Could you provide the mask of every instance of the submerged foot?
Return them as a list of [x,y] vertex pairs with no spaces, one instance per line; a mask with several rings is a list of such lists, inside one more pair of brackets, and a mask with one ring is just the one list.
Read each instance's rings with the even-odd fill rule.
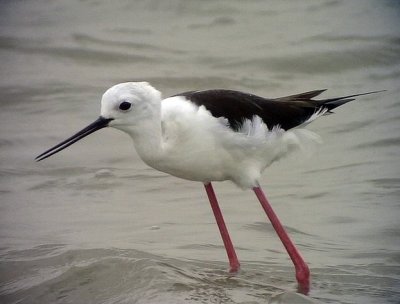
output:
[[231,274],[235,274],[239,272],[240,268],[240,264],[238,263],[236,264],[230,265],[229,273]]
[[298,292],[306,295],[309,293],[310,287],[310,272],[307,266],[306,268],[296,270],[296,277],[298,284]]

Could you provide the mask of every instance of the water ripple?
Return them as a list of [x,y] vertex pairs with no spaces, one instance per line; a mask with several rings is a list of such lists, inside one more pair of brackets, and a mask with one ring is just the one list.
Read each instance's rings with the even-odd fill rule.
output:
[[254,69],[263,69],[280,73],[285,72],[289,72],[299,74],[334,74],[351,70],[364,69],[367,67],[388,67],[400,64],[400,56],[398,56],[400,50],[400,46],[396,46],[390,45],[390,47],[375,46],[346,49],[340,51],[310,51],[288,56],[288,54],[271,58],[256,58],[248,60],[237,60],[220,64],[216,64],[216,67],[245,68],[251,67]]
[[376,140],[369,142],[359,144],[354,146],[354,148],[359,149],[379,148],[396,147],[400,146],[400,137],[398,138],[385,138]]
[[0,37],[0,48],[20,52],[32,54],[39,54],[48,55],[52,57],[60,57],[73,60],[87,64],[98,64],[100,61],[103,65],[108,64],[125,63],[131,61],[152,62],[156,62],[159,60],[154,57],[150,57],[146,55],[136,54],[133,51],[129,52],[119,52],[116,50],[101,50],[97,48],[70,46],[43,46],[42,42],[25,39],[20,39],[2,36],[4,37]]
[[[8,260],[3,263],[1,270],[2,274],[1,278],[0,299],[5,302],[34,303],[64,303],[105,302],[114,303],[118,302],[141,303],[202,303],[212,301],[224,301],[224,303],[236,303],[240,299],[241,303],[253,301],[265,301],[278,291],[281,296],[274,295],[273,298],[296,298],[295,294],[291,292],[284,296],[286,292],[274,285],[281,285],[285,280],[279,275],[271,275],[271,268],[265,269],[265,265],[244,271],[237,275],[233,275],[228,273],[216,263],[208,264],[201,262],[176,260],[163,258],[143,252],[134,250],[105,249],[69,250],[60,245],[54,244],[17,252],[9,252]],[[311,303],[312,299],[308,297],[298,296],[300,298]],[[113,295],[111,301],[107,295]],[[291,303],[283,301],[278,303]]]

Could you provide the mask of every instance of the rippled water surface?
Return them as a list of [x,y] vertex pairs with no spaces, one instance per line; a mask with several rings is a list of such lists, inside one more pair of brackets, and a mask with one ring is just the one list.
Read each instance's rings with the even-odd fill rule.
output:
[[[345,303],[400,303],[400,99],[400,6],[398,1],[256,1],[154,1],[49,1],[1,1],[0,6],[0,182],[0,303]],[[292,265],[252,192],[238,189],[230,183],[216,183],[215,188],[243,268],[236,276],[228,273],[225,252],[202,185],[174,178],[146,167],[137,156],[128,137],[117,131],[106,128],[45,161],[35,164],[34,157],[97,118],[101,94],[110,86],[118,82],[148,80],[166,96],[193,89],[224,88],[243,90],[267,97],[277,97],[315,89],[329,88],[324,96],[329,97],[378,90],[388,90],[378,94],[361,97],[308,126],[325,141],[311,156],[298,155],[275,164],[267,169],[261,182],[278,214],[311,268],[312,284],[308,295],[298,294]]]

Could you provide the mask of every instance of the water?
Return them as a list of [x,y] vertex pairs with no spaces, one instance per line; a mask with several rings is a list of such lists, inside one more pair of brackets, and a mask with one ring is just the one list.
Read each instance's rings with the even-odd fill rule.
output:
[[[51,1],[1,1],[0,6],[0,102],[0,162],[1,186],[0,221],[0,303],[302,303],[400,303],[400,226],[399,221],[400,69],[400,7],[397,1],[239,1]],[[191,89],[220,88],[238,89],[270,97],[275,97],[328,87],[327,97],[385,89],[384,93],[362,97],[308,126],[322,136],[324,143],[309,157],[298,155],[273,165],[265,173],[262,184],[282,221],[311,267],[312,285],[308,296],[297,295],[292,265],[251,191],[241,191],[229,183],[214,184],[242,265],[241,273],[233,276],[228,274],[226,256],[202,185],[177,179],[147,168],[137,157],[128,136],[111,129],[103,130],[44,162],[34,163],[33,157],[98,118],[100,95],[112,84],[127,81],[147,80],[167,96]]]

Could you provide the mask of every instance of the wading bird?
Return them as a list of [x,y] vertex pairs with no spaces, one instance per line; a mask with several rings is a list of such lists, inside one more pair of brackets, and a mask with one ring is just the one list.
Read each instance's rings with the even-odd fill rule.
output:
[[163,99],[160,92],[146,82],[129,82],[115,85],[105,92],[101,101],[101,115],[97,120],[71,137],[41,154],[35,160],[40,161],[64,149],[77,141],[94,132],[105,127],[113,127],[125,132],[132,137],[136,152],[146,164],[153,168],[177,177],[203,183],[211,205],[228,256],[231,272],[237,272],[240,265],[215,195],[211,182],[230,180],[241,188],[253,190],[287,251],[294,264],[298,283],[302,290],[309,290],[310,270],[283,227],[268,201],[258,182],[262,173],[270,164],[294,151],[318,141],[318,136],[302,128],[322,115],[332,113],[331,110],[352,100],[357,96],[374,93],[373,92],[319,100],[312,99],[320,94],[325,90],[317,90],[295,95],[271,99],[264,98],[251,94],[230,90],[215,90],[189,91]]

